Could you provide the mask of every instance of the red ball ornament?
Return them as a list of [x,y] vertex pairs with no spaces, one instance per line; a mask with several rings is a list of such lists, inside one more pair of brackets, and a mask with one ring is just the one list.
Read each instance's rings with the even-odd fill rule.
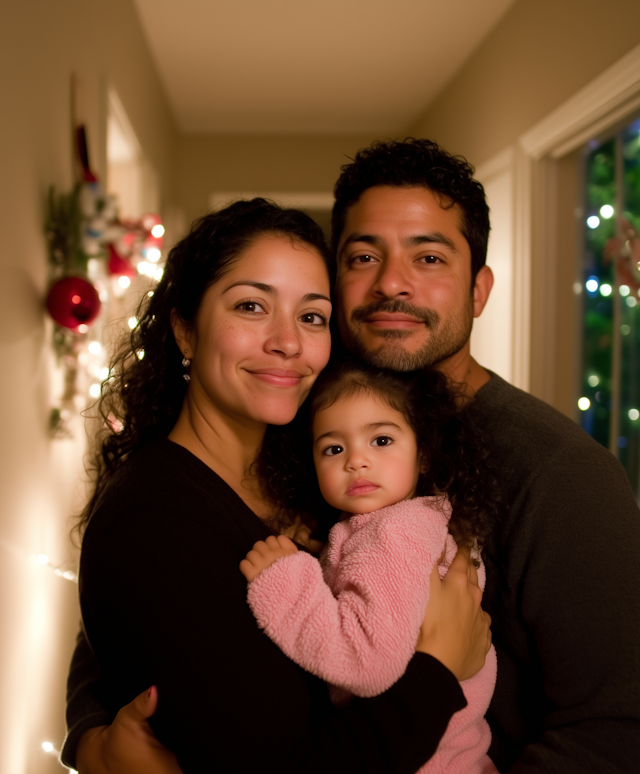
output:
[[71,276],[63,278],[54,283],[48,294],[46,304],[48,312],[56,323],[75,332],[79,332],[80,325],[89,326],[96,318],[100,311],[101,305],[97,291],[91,283],[84,278]]

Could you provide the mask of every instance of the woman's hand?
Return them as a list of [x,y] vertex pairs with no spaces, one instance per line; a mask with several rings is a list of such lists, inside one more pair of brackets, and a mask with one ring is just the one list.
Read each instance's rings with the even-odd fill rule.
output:
[[152,687],[137,697],[119,711],[111,725],[93,728],[83,734],[78,745],[76,760],[79,774],[182,774],[175,755],[163,746],[156,738],[147,720],[155,712],[158,702],[158,693],[156,688]]
[[417,651],[428,653],[443,663],[460,681],[468,679],[478,672],[482,667],[491,644],[490,617],[480,606],[482,593],[478,585],[477,570],[471,561],[468,549],[460,549],[453,561],[446,576],[440,580],[437,564],[433,569],[431,577],[430,597],[416,647]]

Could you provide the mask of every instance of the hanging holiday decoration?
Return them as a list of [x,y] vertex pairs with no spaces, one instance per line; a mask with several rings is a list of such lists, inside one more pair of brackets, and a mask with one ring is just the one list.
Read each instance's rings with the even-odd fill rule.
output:
[[[96,174],[91,169],[85,128],[79,125],[75,132],[79,181],[69,194],[61,194],[50,188],[45,226],[51,270],[51,282],[46,301],[46,308],[54,322],[53,342],[63,382],[60,404],[51,410],[50,430],[53,437],[62,438],[71,436],[70,421],[84,405],[86,388],[91,398],[100,396],[100,384],[108,375],[104,349],[95,334],[89,341],[89,328],[101,319],[102,304],[124,294],[139,273],[159,282],[163,271],[161,265],[164,228],[158,215],[149,213],[136,220],[121,220],[118,215],[115,198],[105,194]],[[80,396],[81,404],[75,405]]]

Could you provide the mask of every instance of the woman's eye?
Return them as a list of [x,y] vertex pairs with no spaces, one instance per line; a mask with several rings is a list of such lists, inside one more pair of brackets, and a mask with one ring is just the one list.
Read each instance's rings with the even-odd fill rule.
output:
[[246,301],[237,305],[236,308],[238,310],[250,313],[255,313],[264,312],[263,307],[257,302],[250,301]]
[[372,445],[377,446],[387,446],[393,443],[393,439],[388,436],[378,436],[373,440]]
[[343,447],[337,445],[333,445],[328,447],[323,450],[323,456],[334,456],[341,453],[343,451]]
[[327,323],[326,317],[320,313],[314,312],[306,313],[299,318],[301,322],[308,324],[321,326],[325,326]]
[[357,255],[352,258],[351,261],[352,264],[364,264],[372,262],[374,259],[372,255],[366,254],[360,254],[362,255]]

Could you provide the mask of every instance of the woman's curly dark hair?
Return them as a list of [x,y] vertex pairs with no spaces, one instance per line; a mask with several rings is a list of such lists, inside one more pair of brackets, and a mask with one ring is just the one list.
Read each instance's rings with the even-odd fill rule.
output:
[[338,244],[343,232],[348,208],[357,202],[363,193],[370,188],[381,186],[402,187],[423,187],[443,197],[442,207],[458,205],[462,216],[460,228],[470,247],[472,277],[473,281],[481,267],[485,264],[490,226],[489,219],[489,210],[482,185],[473,178],[474,168],[461,156],[453,156],[431,140],[410,138],[400,141],[377,142],[358,152],[352,162],[341,167],[341,174],[334,188],[335,202],[332,215],[332,252],[336,256]]
[[324,236],[319,226],[303,212],[293,209],[283,209],[261,197],[248,201],[239,201],[218,212],[211,213],[195,221],[189,233],[170,250],[162,279],[151,295],[143,297],[137,313],[138,324],[120,344],[112,359],[109,377],[103,384],[98,409],[101,428],[96,435],[88,466],[95,484],[92,497],[80,516],[77,528],[81,531],[86,527],[95,504],[113,474],[132,453],[146,443],[168,435],[177,421],[187,388],[183,375],[182,356],[173,336],[172,316],[177,315],[188,324],[194,324],[204,295],[209,287],[223,277],[237,258],[257,239],[267,235],[282,236],[314,248],[324,260],[331,276],[331,262]]
[[322,539],[340,514],[322,499],[313,463],[311,427],[315,414],[340,399],[363,393],[374,394],[401,413],[415,432],[422,469],[415,496],[446,495],[453,507],[448,529],[459,546],[483,545],[489,524],[501,513],[496,480],[487,451],[473,417],[473,405],[453,391],[443,373],[430,369],[409,374],[376,368],[348,358],[331,364],[319,377],[303,407],[290,425],[271,429],[270,457],[260,456],[256,466],[265,492],[291,519],[295,513],[315,527],[317,536]]

